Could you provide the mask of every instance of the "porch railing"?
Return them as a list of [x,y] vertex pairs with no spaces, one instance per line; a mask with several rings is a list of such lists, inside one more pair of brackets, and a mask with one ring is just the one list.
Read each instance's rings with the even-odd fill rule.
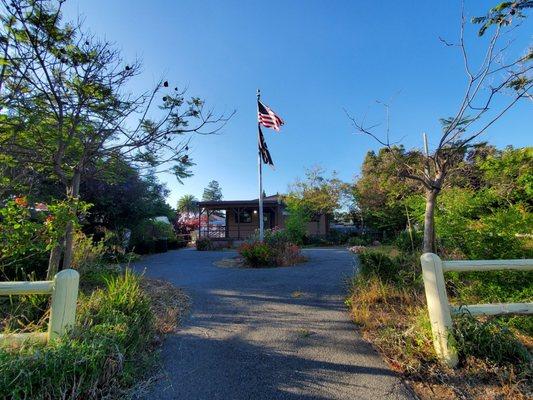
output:
[[51,295],[50,314],[48,328],[47,332],[15,333],[0,334],[0,345],[18,346],[27,341],[34,342],[45,342],[62,336],[68,329],[74,325],[79,282],[79,275],[77,271],[70,269],[60,271],[51,281],[30,281],[8,282],[0,282],[0,296],[23,295],[37,295],[35,294]]
[[509,260],[475,260],[453,261],[442,261],[438,255],[431,253],[424,253],[421,257],[422,270],[427,304],[432,330],[434,347],[439,358],[452,368],[458,364],[458,357],[452,330],[452,315],[459,314],[465,312],[475,315],[529,314],[533,314],[533,303],[480,304],[474,305],[465,305],[458,307],[450,307],[447,295],[444,278],[444,272],[464,272],[510,270],[533,270],[533,259]]

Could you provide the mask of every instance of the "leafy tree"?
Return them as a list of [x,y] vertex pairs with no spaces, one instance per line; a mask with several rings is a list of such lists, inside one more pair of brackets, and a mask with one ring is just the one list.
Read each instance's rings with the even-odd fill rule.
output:
[[154,174],[150,174],[146,177],[141,177],[137,169],[120,160],[112,160],[106,169],[113,170],[110,177],[90,175],[81,185],[80,190],[81,197],[92,204],[90,211],[86,218],[88,229],[92,233],[100,226],[119,233],[125,228],[132,229],[142,221],[146,219],[158,216],[166,216],[172,219],[174,212],[171,207],[166,203],[165,199],[168,194],[168,189],[158,181]]
[[197,214],[198,210],[198,201],[195,196],[190,194],[183,195],[178,201],[177,208],[179,213],[189,216]]
[[297,204],[308,215],[310,219],[317,219],[317,225],[319,225],[319,216],[323,214],[327,215],[331,215],[341,207],[341,200],[347,186],[337,178],[335,173],[330,177],[324,176],[325,172],[320,166],[306,170],[305,180],[298,180],[291,185],[287,194],[283,199],[289,204]]
[[[474,175],[479,177],[476,185],[464,186],[455,185],[443,190],[435,214],[437,241],[442,251],[458,252],[469,258],[478,259],[531,257],[531,250],[527,243],[529,234],[533,229],[533,219],[531,211],[533,205],[531,194],[527,195],[533,181],[532,148],[516,149],[509,147],[503,150],[498,150],[485,157],[481,156],[472,160],[467,169],[477,171]],[[423,222],[424,215],[424,199],[419,195],[406,199],[416,218]]]
[[407,211],[404,203],[404,199],[416,193],[422,192],[416,183],[404,177],[398,170],[402,164],[398,162],[398,159],[415,163],[422,163],[422,155],[417,151],[406,152],[402,146],[395,146],[390,149],[382,147],[377,154],[370,150],[366,156],[361,169],[361,174],[352,187],[352,194],[355,208],[359,210],[363,226],[389,234],[394,234],[405,228],[407,224]]
[[309,212],[305,205],[297,197],[285,197],[286,208],[288,212],[288,215],[285,221],[285,229],[291,242],[298,244],[302,244],[306,235],[307,225],[310,220]]
[[223,197],[221,188],[219,182],[215,180],[213,180],[209,182],[207,186],[204,190],[202,198],[203,201],[218,201],[222,200]]
[[504,151],[496,152],[487,157],[479,161],[479,167],[483,174],[484,184],[489,187],[494,191],[495,195],[509,204],[522,204],[528,208],[533,207],[533,147],[529,147],[518,149],[508,147]]
[[[531,72],[533,68],[533,50],[512,54],[508,39],[509,34],[518,32],[526,9],[533,7],[533,2],[526,0],[521,0],[514,2],[504,2],[490,10],[488,16],[475,18],[471,22],[482,25],[478,35],[482,36],[491,30],[492,34],[487,43],[485,55],[475,67],[465,43],[465,29],[466,21],[463,12],[459,39],[456,44],[443,41],[445,45],[458,49],[463,61],[467,78],[466,86],[456,111],[452,116],[441,119],[442,131],[432,152],[425,148],[423,166],[400,159],[398,161],[404,176],[417,182],[425,192],[424,243],[424,252],[435,252],[435,211],[437,204],[437,199],[452,171],[460,167],[460,163],[467,149],[487,130],[522,99],[533,99]],[[382,145],[391,149],[389,122],[389,106],[385,104],[387,118],[386,131],[381,134],[375,130],[379,124],[368,125],[364,119],[360,120],[350,117],[356,130],[370,136]]]
[[[89,172],[99,173],[109,160],[120,158],[138,167],[172,171],[180,179],[189,176],[192,162],[187,155],[189,136],[194,133],[209,134],[219,129],[228,119],[223,116],[215,116],[212,110],[205,110],[203,101],[195,96],[186,101],[185,92],[170,88],[168,81],[159,81],[152,90],[139,94],[131,93],[128,89],[131,79],[139,74],[141,64],[137,61],[126,63],[122,60],[120,53],[110,42],[100,40],[85,32],[80,24],[63,23],[61,12],[63,1],[55,2],[47,0],[0,0],[2,25],[0,33],[0,51],[4,54],[0,74],[0,106],[8,112],[1,115],[0,144],[0,160],[13,156],[21,170],[36,169],[44,174],[53,175],[63,186],[66,197],[75,199],[80,196],[80,185]],[[73,223],[67,226],[64,237],[51,254],[50,269],[57,269],[61,252],[64,267],[69,266],[72,259]],[[157,112],[151,112],[157,106]]]

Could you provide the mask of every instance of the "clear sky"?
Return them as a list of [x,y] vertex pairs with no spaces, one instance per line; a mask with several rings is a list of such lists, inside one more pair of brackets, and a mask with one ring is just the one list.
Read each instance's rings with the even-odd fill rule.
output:
[[[422,131],[429,132],[430,144],[436,141],[440,127],[437,119],[454,114],[465,86],[465,76],[461,57],[457,49],[444,46],[438,36],[454,41],[459,33],[460,1],[440,1],[272,0],[268,1],[252,0],[68,0],[66,7],[66,19],[81,13],[90,32],[115,42],[127,59],[139,57],[143,60],[143,74],[135,83],[135,90],[145,90],[163,76],[173,85],[188,87],[190,95],[198,95],[219,111],[238,112],[218,136],[194,137],[191,156],[197,164],[194,168],[194,176],[181,185],[172,176],[161,176],[171,191],[168,202],[174,206],[178,197],[189,192],[200,198],[204,188],[211,179],[219,180],[225,199],[246,199],[257,197],[257,172],[256,89],[261,88],[263,101],[285,119],[286,123],[280,134],[264,128],[266,139],[276,166],[275,171],[265,168],[264,185],[267,194],[285,191],[289,183],[304,174],[305,168],[319,165],[347,180],[356,176],[367,150],[379,148],[369,137],[354,134],[344,109],[356,116],[368,115],[369,121],[383,121],[384,111],[374,100],[388,101],[393,97],[390,114],[392,136],[403,140],[407,147],[420,146]],[[491,128],[483,138],[500,147],[532,145],[533,133],[533,102],[525,101]],[[468,16],[483,14],[498,1],[465,1]],[[523,48],[532,41],[533,16],[529,16],[514,47]],[[467,37],[473,55],[479,55],[484,42],[473,34]]]

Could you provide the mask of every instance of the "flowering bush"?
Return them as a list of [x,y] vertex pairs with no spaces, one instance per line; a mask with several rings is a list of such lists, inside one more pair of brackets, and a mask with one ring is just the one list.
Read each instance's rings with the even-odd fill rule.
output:
[[253,267],[270,266],[289,266],[303,261],[304,259],[298,246],[290,241],[289,236],[286,231],[277,229],[265,231],[263,243],[259,241],[257,233],[246,243],[239,248],[239,253],[245,260],[247,264]]
[[245,258],[247,264],[252,267],[259,267],[272,266],[272,253],[271,248],[268,244],[256,241],[242,244],[239,249],[241,256]]

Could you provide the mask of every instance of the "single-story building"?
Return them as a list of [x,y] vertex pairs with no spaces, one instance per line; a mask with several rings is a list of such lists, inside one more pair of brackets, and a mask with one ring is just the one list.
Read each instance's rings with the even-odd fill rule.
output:
[[[259,219],[258,215],[259,203],[258,199],[251,200],[237,200],[203,201],[199,202],[199,237],[208,237],[213,240],[217,240],[231,244],[236,241],[244,240],[250,237],[259,227]],[[284,228],[286,219],[288,213],[280,195],[264,196],[263,201],[264,229]],[[326,214],[322,214],[307,224],[307,234],[311,236],[325,236],[329,229],[329,221]],[[211,214],[222,215],[226,216],[224,225],[214,225],[209,222]]]

